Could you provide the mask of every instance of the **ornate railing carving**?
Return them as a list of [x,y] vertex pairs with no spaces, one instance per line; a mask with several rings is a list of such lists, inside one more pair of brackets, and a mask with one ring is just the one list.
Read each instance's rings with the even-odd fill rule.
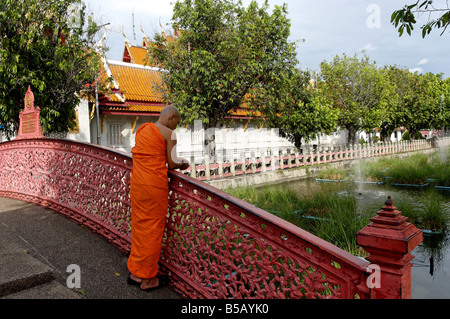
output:
[[365,297],[369,290],[365,285],[366,271],[368,264],[321,239],[275,216],[209,186],[179,174],[171,174],[171,196],[168,226],[166,230],[166,246],[162,255],[167,268],[175,274],[182,274],[176,282],[177,287],[187,295],[208,298],[344,298]]
[[[173,287],[185,296],[191,298],[367,298],[370,292],[366,285],[369,263],[353,256],[325,241],[281,219],[203,183],[177,172],[169,172],[170,184],[170,201],[161,264],[163,270],[171,273]],[[0,196],[15,198],[35,203],[59,212],[103,236],[125,253],[129,252],[131,227],[129,189],[132,164],[132,159],[129,155],[93,145],[66,140],[40,139],[30,139],[0,143]]]
[[132,161],[129,156],[93,145],[66,140],[42,139],[26,139],[0,143],[0,196],[11,197],[35,203],[61,213],[73,220],[86,226],[105,237],[112,243],[123,251],[129,250],[131,220],[130,216],[129,185],[131,173]]

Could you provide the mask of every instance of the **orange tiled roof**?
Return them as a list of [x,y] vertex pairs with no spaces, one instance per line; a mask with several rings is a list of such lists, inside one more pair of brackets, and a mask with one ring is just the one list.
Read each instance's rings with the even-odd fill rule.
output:
[[160,113],[164,107],[165,106],[155,105],[143,105],[129,104],[128,107],[128,111],[137,112],[153,112]]
[[128,46],[128,51],[131,59],[131,63],[142,65],[149,65],[148,61],[147,56],[148,53],[146,48],[132,45]]
[[[151,68],[129,63],[117,62],[113,62],[109,61],[109,68],[113,77],[126,101],[151,102],[163,102],[161,93],[158,92],[157,86],[162,85],[161,72],[155,68]],[[111,102],[121,102],[117,95],[111,95]]]
[[149,112],[150,113],[160,113],[161,111],[164,107],[164,105],[153,105],[143,104],[145,105],[139,104],[130,104],[122,105],[118,104],[114,106],[112,105],[103,108],[108,111],[123,112],[128,112],[145,113]]

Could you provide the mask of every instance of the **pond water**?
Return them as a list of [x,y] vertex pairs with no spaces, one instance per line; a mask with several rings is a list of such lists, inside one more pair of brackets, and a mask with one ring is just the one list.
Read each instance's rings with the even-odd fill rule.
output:
[[[439,236],[424,236],[424,241],[412,253],[415,257],[413,261],[412,274],[412,299],[445,299],[450,298],[450,237],[447,232]],[[309,179],[283,184],[300,194],[304,194],[313,191],[337,192],[343,194],[353,193],[356,197],[360,213],[373,217],[383,206],[388,196],[391,196],[394,202],[394,206],[400,206],[395,203],[406,202],[411,203],[413,208],[423,206],[423,200],[429,189],[420,189],[408,187],[402,187],[387,185],[360,184],[350,183],[336,183],[318,182],[314,179]],[[450,213],[450,191],[438,191],[444,211]]]
[[434,237],[425,236],[423,243],[416,248],[412,253],[415,257],[413,261],[412,274],[412,299],[446,299],[450,298],[450,245],[449,235],[445,236]]

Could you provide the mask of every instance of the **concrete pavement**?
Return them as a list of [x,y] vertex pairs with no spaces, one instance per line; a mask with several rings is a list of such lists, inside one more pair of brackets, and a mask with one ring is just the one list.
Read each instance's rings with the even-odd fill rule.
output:
[[[59,214],[29,203],[0,197],[0,299],[127,299],[182,299],[179,295],[168,287],[164,287],[151,293],[143,292],[137,287],[127,285],[128,271],[126,265],[127,257],[110,244],[103,238],[78,225]],[[80,288],[68,288],[67,283],[77,283],[74,270],[69,268],[71,264],[79,267],[79,278]]]

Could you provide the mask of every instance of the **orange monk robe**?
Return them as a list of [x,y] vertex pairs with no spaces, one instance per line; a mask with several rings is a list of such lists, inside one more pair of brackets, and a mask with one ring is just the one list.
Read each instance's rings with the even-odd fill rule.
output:
[[167,147],[166,143],[156,125],[152,123],[143,124],[137,131],[136,136],[135,146],[132,150],[133,158],[133,165],[130,185],[131,189],[130,195],[131,199],[132,234],[131,250],[127,265],[130,272],[134,275],[141,278],[152,278],[158,274],[158,263],[161,251],[163,234],[165,227],[169,199],[168,178],[167,174],[168,170],[166,165],[167,157],[166,153]]

